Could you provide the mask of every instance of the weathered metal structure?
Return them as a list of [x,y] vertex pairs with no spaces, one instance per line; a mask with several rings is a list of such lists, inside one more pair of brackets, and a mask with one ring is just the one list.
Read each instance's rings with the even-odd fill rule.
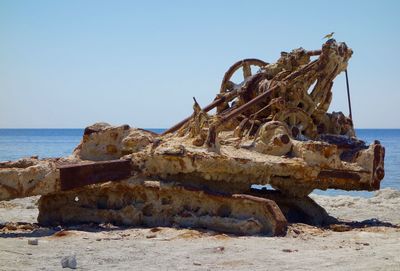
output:
[[[255,59],[245,59],[234,64],[225,74],[218,94],[212,103],[202,109],[195,100],[193,114],[160,135],[142,129],[132,128],[126,125],[117,127],[101,123],[86,128],[81,142],[70,157],[54,159],[27,158],[12,162],[0,162],[0,200],[37,195],[41,195],[38,221],[43,224],[63,224],[97,222],[108,222],[127,225],[200,227],[232,233],[282,235],[286,232],[287,221],[299,221],[316,224],[329,223],[330,216],[307,195],[315,189],[378,190],[384,175],[384,147],[377,141],[368,146],[356,138],[352,120],[340,112],[328,112],[332,96],[333,81],[338,74],[345,71],[353,51],[345,44],[331,39],[322,45],[322,50],[308,51],[300,48],[287,53],[283,51],[277,62],[271,64]],[[250,188],[255,184],[270,185],[276,190],[258,190]],[[240,72],[244,78],[239,82],[233,82],[233,74]],[[214,108],[216,113],[209,113]]]

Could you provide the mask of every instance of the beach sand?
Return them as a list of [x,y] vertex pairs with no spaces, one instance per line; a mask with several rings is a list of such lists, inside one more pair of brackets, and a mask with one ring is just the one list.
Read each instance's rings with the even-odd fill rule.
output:
[[[335,197],[312,195],[315,200],[327,210],[329,214],[349,223],[323,228],[300,224],[291,224],[286,237],[236,236],[201,230],[164,228],[135,228],[123,229],[111,225],[70,227],[65,229],[57,228],[40,228],[35,224],[38,211],[36,205],[37,197],[0,202],[0,270],[62,270],[61,259],[65,256],[76,255],[77,270],[400,270],[400,192],[396,190],[384,189],[371,198],[340,196]],[[38,239],[38,245],[30,245],[27,240]]]

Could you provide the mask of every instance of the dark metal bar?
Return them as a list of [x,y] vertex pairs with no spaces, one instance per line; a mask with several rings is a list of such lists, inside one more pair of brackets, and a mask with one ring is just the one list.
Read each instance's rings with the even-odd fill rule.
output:
[[352,117],[352,112],[351,103],[350,92],[349,88],[348,73],[346,68],[345,72],[346,80],[347,94],[348,98],[349,114],[350,119],[353,120]]
[[107,182],[108,181],[115,181],[124,179],[130,177],[132,172],[132,167],[131,160],[110,160],[108,161],[95,162],[85,163],[64,165],[57,167],[60,171],[60,176],[61,190],[67,190],[80,187],[91,184]]
[[351,180],[358,181],[362,178],[361,177],[357,172],[346,171],[342,170],[338,170],[332,169],[334,170],[321,170],[318,175],[318,178],[323,179],[330,179],[328,178],[337,179],[347,179]]

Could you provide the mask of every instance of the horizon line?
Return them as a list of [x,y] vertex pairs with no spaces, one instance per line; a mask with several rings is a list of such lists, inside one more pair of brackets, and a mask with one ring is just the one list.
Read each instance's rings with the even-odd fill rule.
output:
[[[40,127],[42,128],[36,127],[0,127],[0,130],[13,129],[72,129],[70,130],[77,129],[85,129],[86,127],[81,128],[73,127]],[[400,127],[390,128],[385,128],[379,127],[381,128],[371,127],[363,127],[361,128],[353,128],[356,129],[372,129],[391,130],[399,130],[400,128]],[[164,128],[146,127],[147,128],[139,127],[133,127],[129,126],[132,128],[145,129],[167,129],[170,127]],[[118,127],[120,125],[113,125],[111,126],[116,126]]]

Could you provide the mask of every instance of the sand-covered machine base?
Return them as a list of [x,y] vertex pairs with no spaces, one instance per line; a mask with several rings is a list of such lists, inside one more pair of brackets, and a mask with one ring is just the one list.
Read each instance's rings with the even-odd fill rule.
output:
[[154,181],[124,181],[117,183],[111,183],[78,189],[66,192],[42,196],[39,202],[39,211],[38,222],[43,225],[66,225],[88,223],[111,223],[116,225],[153,227],[162,226],[170,226],[192,228],[204,228],[217,231],[242,235],[262,234],[267,235],[285,235],[287,226],[287,222],[276,203],[270,200],[247,195],[238,194],[230,196],[211,194],[200,190],[190,189],[174,184],[165,184]]

